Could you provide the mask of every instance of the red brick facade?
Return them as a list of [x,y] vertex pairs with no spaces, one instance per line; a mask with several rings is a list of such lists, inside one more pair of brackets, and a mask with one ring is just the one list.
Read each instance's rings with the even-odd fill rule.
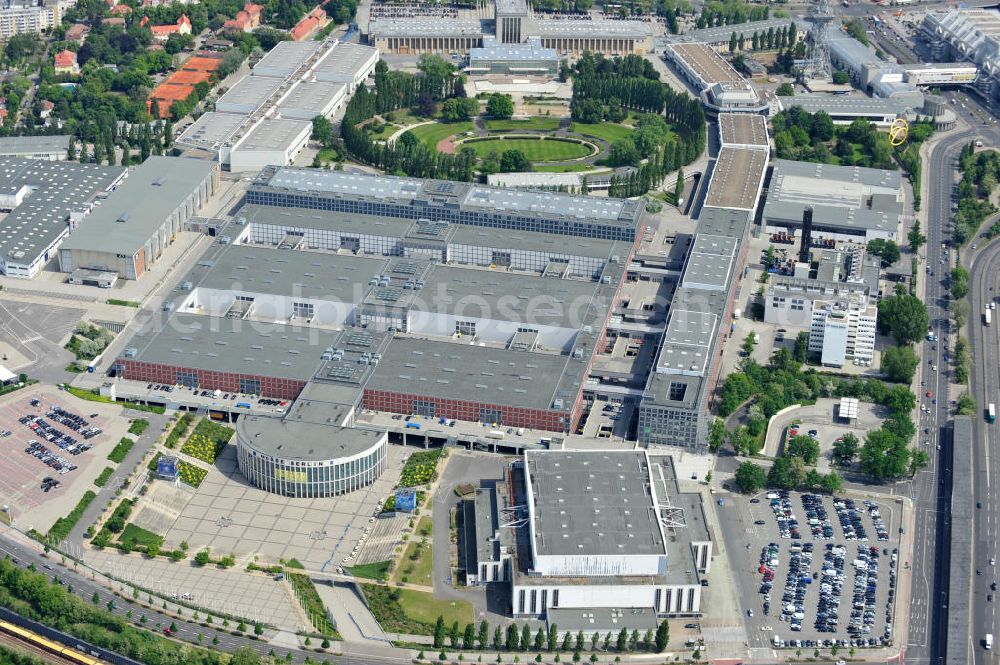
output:
[[565,419],[568,414],[564,411],[505,406],[485,403],[441,398],[425,395],[417,395],[365,389],[362,404],[363,408],[386,412],[409,414],[414,413],[414,400],[434,403],[434,416],[474,422],[480,421],[480,409],[498,409],[501,414],[501,424],[506,427],[519,427],[557,432],[563,432],[566,428]]
[[267,397],[294,400],[305,386],[305,381],[236,373],[214,371],[195,368],[187,368],[120,358],[117,363],[123,366],[122,375],[125,379],[167,384],[178,384],[178,372],[194,373],[198,376],[199,388],[209,390],[217,389],[228,392],[240,392],[240,380],[260,381],[260,395]]

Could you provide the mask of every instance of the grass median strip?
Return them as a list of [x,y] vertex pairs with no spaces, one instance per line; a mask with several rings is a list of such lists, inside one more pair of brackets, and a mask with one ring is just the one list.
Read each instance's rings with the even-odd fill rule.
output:
[[74,509],[65,517],[58,519],[49,530],[47,536],[51,541],[58,542],[64,540],[82,516],[84,511],[97,496],[93,491],[88,490],[84,494]]
[[94,483],[97,487],[102,488],[106,485],[111,476],[114,472],[114,467],[105,467],[102,471],[94,481]]
[[111,452],[107,456],[108,460],[116,463],[120,463],[124,460],[128,453],[134,445],[135,441],[126,437],[123,437]]

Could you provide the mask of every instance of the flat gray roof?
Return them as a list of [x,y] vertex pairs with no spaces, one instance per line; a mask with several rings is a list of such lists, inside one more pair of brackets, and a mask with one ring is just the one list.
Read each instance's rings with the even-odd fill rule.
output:
[[766,119],[762,115],[746,113],[719,113],[718,120],[720,137],[723,145],[737,145],[769,147]]
[[152,324],[136,333],[128,345],[137,348],[136,361],[161,364],[181,368],[191,368],[244,375],[256,375],[306,381],[311,378],[320,364],[323,349],[336,340],[338,332],[288,325],[179,313],[175,314],[161,324]]
[[35,136],[0,137],[0,157],[50,153],[54,154],[59,153],[66,155],[68,151],[70,135],[39,135]]
[[503,44],[492,38],[484,37],[483,46],[470,49],[469,56],[471,62],[482,60],[497,62],[511,61],[515,62],[530,61],[550,61],[559,59],[556,49],[542,47],[540,38],[528,38],[527,42],[516,44]]
[[280,41],[254,66],[253,76],[258,77],[269,77],[273,75],[262,70],[271,69],[286,72],[282,76],[287,76],[304,63],[319,50],[324,47],[325,43],[311,40],[303,41]]
[[175,139],[175,144],[181,147],[187,147],[218,151],[243,125],[247,120],[247,116],[243,114],[213,112],[204,113]]
[[745,236],[750,217],[749,211],[744,209],[734,209],[710,207],[703,207],[698,218],[697,233],[702,234],[731,237],[741,239]]
[[185,278],[199,287],[228,291],[239,291],[355,304],[367,289],[369,280],[382,272],[386,264],[385,258],[358,257],[346,254],[280,251],[272,248],[247,245],[231,245],[215,257],[211,269],[196,267]]
[[525,458],[534,508],[532,514],[536,556],[590,556],[666,555],[666,548],[659,520],[659,511],[652,498],[648,459],[644,451],[525,451]]
[[499,540],[496,536],[499,529],[498,499],[496,490],[491,487],[486,488],[480,487],[475,490],[474,498],[475,530],[475,552],[477,559],[476,563],[494,561],[498,561]]
[[516,15],[527,15],[528,9],[526,0],[496,0],[496,10],[497,14]]
[[550,608],[546,611],[548,625],[557,627],[561,633],[567,632],[575,633],[582,630],[586,637],[595,632],[605,633],[610,631],[615,637],[623,627],[630,633],[636,629],[642,634],[647,630],[656,630],[658,625],[657,615],[652,607],[629,608],[592,607],[590,608]]
[[279,89],[283,84],[283,79],[258,76],[244,76],[216,101],[216,107],[227,104],[250,105],[256,109],[265,104]]
[[682,280],[682,285],[694,288],[707,288],[725,290],[732,276],[733,265],[740,246],[740,239],[732,237],[698,234],[691,249]]
[[[0,220],[0,254],[20,263],[30,263],[66,230],[70,213],[83,210],[96,195],[110,187],[125,174],[126,169],[119,167],[101,166],[71,162],[54,162],[11,157],[0,159],[0,186],[4,189],[17,189],[23,186],[31,187],[32,191],[19,206]],[[83,229],[92,222],[93,213],[80,224]]]
[[366,429],[343,427],[290,420],[292,419],[252,415],[243,415],[236,421],[243,440],[248,441],[251,448],[265,454],[290,460],[307,461],[322,461],[346,458],[362,453],[376,446],[386,436],[384,432]]
[[372,38],[393,37],[440,36],[451,36],[474,37],[480,36],[484,33],[482,22],[478,20],[474,20],[438,17],[434,18],[422,17],[379,17],[370,19],[369,26],[369,32]]
[[893,115],[910,108],[907,104],[887,98],[856,95],[836,95],[821,93],[807,93],[791,97],[778,97],[779,104],[785,109],[797,106],[811,113],[823,110],[833,116],[854,114],[867,116],[872,115]]
[[458,182],[288,167],[264,169],[253,185],[316,194],[329,194],[347,196],[414,206],[414,217],[425,214],[429,217],[435,216],[434,207],[459,207],[463,209],[578,221],[611,222],[617,221],[634,228],[641,214],[642,204],[638,201],[623,199],[613,199],[548,192],[512,190],[502,188]]
[[706,88],[718,83],[732,83],[745,84],[744,78],[712,47],[704,43],[676,43],[667,46],[701,79]]
[[653,372],[650,376],[643,395],[643,403],[669,407],[690,411],[698,408],[698,402],[702,385],[704,381],[703,377],[674,374],[668,374]]
[[814,208],[814,224],[829,227],[860,232],[869,230],[896,231],[903,209],[900,172],[859,167],[817,164],[775,159],[764,212],[765,221],[799,225],[806,205]]
[[62,245],[63,249],[132,253],[147,242],[156,231],[217,169],[217,165],[209,161],[153,155],[132,170],[128,178],[85,221]]
[[595,238],[577,237],[569,244],[564,236],[548,233],[473,226],[452,224],[449,242],[453,244],[498,248],[511,248],[539,252],[549,252],[555,255],[581,256],[610,259],[616,256],[624,262],[630,248],[628,243]]
[[374,56],[378,56],[378,49],[371,47],[352,43],[338,42],[335,48],[314,67],[318,78],[322,79],[323,75],[336,75],[341,74],[353,78],[358,75],[364,65]]
[[402,238],[415,223],[411,220],[403,220],[395,218],[371,216],[313,209],[277,207],[248,204],[241,208],[237,216],[245,218],[248,224],[269,224],[292,227],[299,229],[334,229],[343,233]]
[[635,20],[577,19],[552,19],[540,18],[535,20],[535,30],[541,37],[550,38],[560,37],[565,38],[582,37],[595,38],[610,37],[644,39],[652,36],[652,30],[648,24],[642,21]]
[[279,112],[283,109],[310,111],[315,115],[320,115],[324,113],[326,107],[345,94],[345,85],[340,83],[317,81],[304,81],[294,86],[278,105]]
[[[434,341],[400,336],[393,340],[367,384],[368,389],[415,395],[527,408],[569,410],[574,402],[572,397],[564,400],[562,409],[554,407],[555,395],[564,387],[574,397],[581,381],[583,360],[553,354],[516,351],[457,342]],[[562,379],[569,364],[581,365],[576,389],[570,390]]]
[[311,121],[285,118],[265,118],[241,140],[233,147],[234,151],[265,151],[286,150],[302,137],[303,133],[311,132]]
[[704,206],[751,210],[755,208],[760,187],[767,165],[767,150],[723,147],[720,151],[713,170],[705,198]]
[[670,311],[656,370],[662,372],[704,376],[710,359],[711,346],[721,312],[685,309],[675,302]]

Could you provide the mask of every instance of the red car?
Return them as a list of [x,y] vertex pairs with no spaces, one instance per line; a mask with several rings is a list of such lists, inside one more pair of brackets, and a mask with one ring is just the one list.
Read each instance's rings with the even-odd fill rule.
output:
[[164,635],[169,636],[173,635],[172,634],[170,627],[164,627],[163,630]]

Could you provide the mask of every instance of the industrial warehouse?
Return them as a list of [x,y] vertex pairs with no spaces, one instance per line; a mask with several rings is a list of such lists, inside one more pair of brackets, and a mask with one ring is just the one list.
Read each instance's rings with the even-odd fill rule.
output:
[[697,616],[701,611],[702,578],[709,573],[713,550],[699,493],[681,494],[671,458],[640,451],[590,451],[529,451],[509,464],[504,480],[494,486],[479,488],[473,501],[466,501],[460,554],[469,584],[509,583],[512,612],[515,618],[544,618],[564,631],[593,633],[596,628],[587,615],[611,613],[620,617],[614,629],[646,630],[657,616]]
[[0,199],[0,208],[8,212],[0,224],[0,272],[7,276],[28,279],[33,278],[54,257],[61,244],[70,234],[83,225],[100,200],[105,198],[128,175],[125,168],[12,157],[0,159],[0,183],[4,191]]
[[238,81],[216,101],[214,110],[202,115],[176,138],[175,145],[185,155],[216,160],[226,169],[235,172],[256,172],[269,165],[290,165],[309,140],[312,119],[317,116],[330,117],[346,103],[357,87],[373,72],[379,57],[378,49],[331,40],[321,41],[281,41],[255,65],[251,73]]

